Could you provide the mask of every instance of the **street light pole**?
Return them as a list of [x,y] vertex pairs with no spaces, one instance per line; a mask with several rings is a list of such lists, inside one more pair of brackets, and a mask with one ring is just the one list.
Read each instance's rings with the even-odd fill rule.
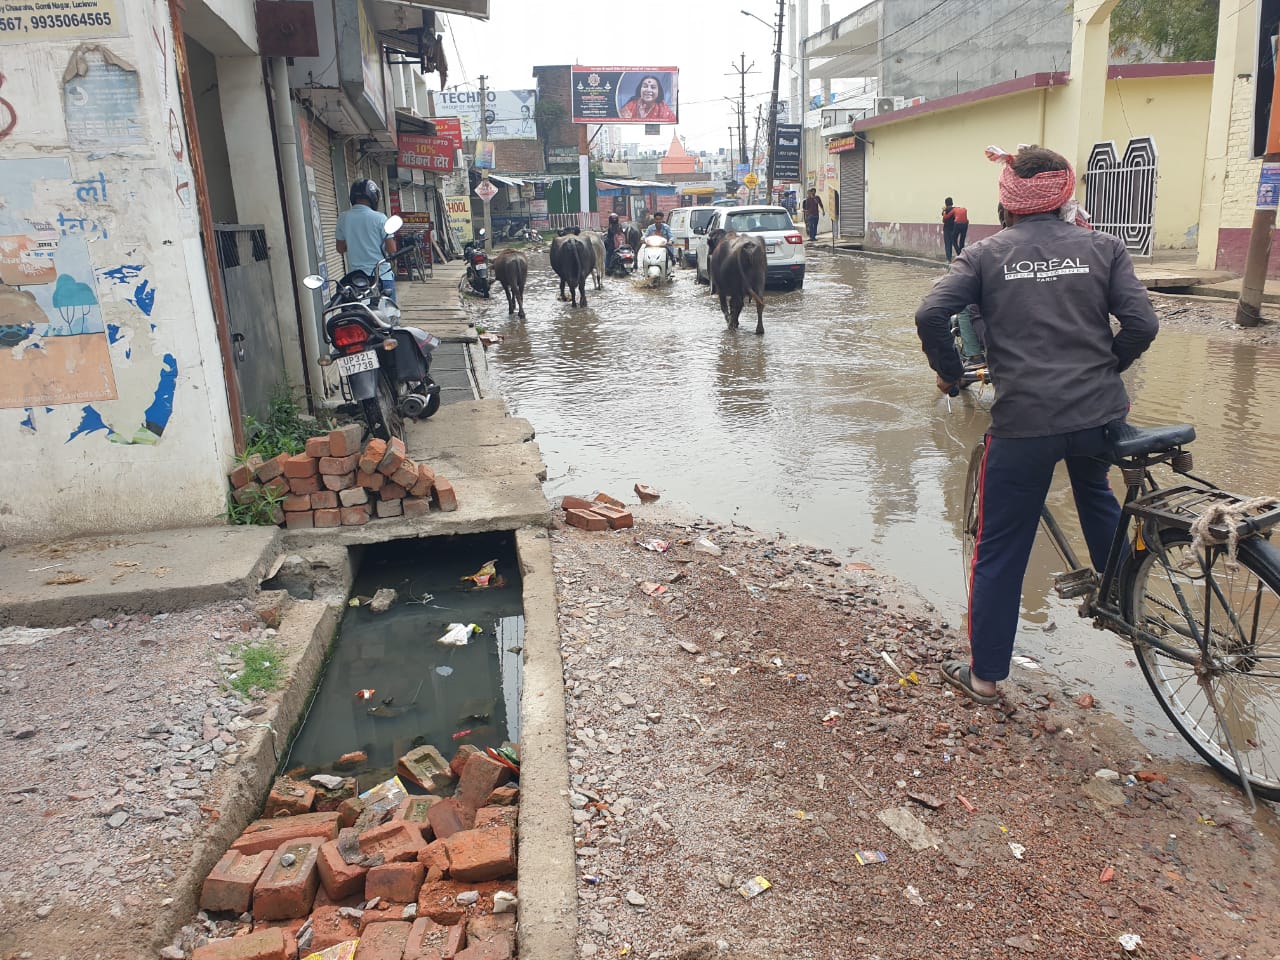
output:
[[772,26],[748,10],[740,10],[743,15],[753,18],[776,31],[775,43],[773,79],[768,122],[768,144],[769,158],[767,166],[766,195],[767,202],[772,202],[775,167],[777,110],[781,60],[782,40],[786,0],[778,0],[778,8],[776,24]]
[[777,114],[782,44],[782,36],[785,7],[785,0],[778,0],[778,4],[773,79],[768,130],[768,142],[769,158],[767,171],[766,203],[773,203],[773,188],[775,171]]

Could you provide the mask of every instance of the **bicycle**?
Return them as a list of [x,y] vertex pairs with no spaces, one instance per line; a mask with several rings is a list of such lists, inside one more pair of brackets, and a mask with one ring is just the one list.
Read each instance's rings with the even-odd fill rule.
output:
[[[1113,452],[1109,461],[1121,468],[1126,489],[1121,516],[1102,575],[1078,561],[1069,541],[1046,504],[1041,511],[1042,526],[1068,570],[1054,575],[1055,592],[1064,599],[1080,598],[1079,615],[1131,642],[1146,681],[1175,728],[1212,767],[1241,786],[1252,806],[1256,797],[1280,801],[1280,569],[1280,551],[1270,543],[1270,530],[1280,519],[1280,499],[1249,498],[1225,491],[1192,472],[1192,454],[1184,448],[1196,438],[1193,425],[1138,427],[1119,420],[1106,428]],[[979,531],[979,482],[986,439],[973,450],[965,483],[962,550],[969,571]],[[1161,488],[1150,471],[1160,463],[1190,482]]]

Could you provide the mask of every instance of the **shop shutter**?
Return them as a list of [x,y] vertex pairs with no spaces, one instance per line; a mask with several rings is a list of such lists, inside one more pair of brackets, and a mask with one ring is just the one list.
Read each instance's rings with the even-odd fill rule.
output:
[[863,238],[865,234],[865,152],[860,144],[857,149],[849,150],[839,154],[839,181],[840,187],[839,236],[849,238]]
[[329,132],[321,123],[314,121],[310,124],[313,154],[313,168],[316,186],[316,198],[319,206],[323,237],[324,258],[328,277],[335,280],[345,274],[344,260],[336,248],[336,229],[339,212],[331,152]]

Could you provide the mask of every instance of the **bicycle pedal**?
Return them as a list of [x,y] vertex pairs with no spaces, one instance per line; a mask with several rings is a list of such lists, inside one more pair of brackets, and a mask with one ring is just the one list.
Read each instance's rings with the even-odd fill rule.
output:
[[1098,584],[1098,578],[1096,572],[1091,568],[1085,567],[1059,573],[1053,575],[1055,591],[1061,599],[1071,599],[1084,596],[1096,589]]

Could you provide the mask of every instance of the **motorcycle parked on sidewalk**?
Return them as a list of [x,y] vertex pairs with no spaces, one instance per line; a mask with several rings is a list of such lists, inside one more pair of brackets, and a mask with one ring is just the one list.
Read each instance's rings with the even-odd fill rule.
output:
[[[336,282],[335,289],[324,307],[324,336],[332,351],[318,360],[322,366],[335,365],[341,376],[343,397],[358,406],[371,436],[386,440],[394,436],[403,439],[403,418],[426,419],[440,408],[439,388],[429,376],[432,353],[441,341],[420,329],[399,325],[400,311],[394,301],[384,295],[381,279],[382,267],[414,249],[409,247],[379,261],[372,275],[354,269]],[[328,281],[318,275],[308,275],[302,283],[310,289],[321,289]],[[401,217],[391,216],[384,228],[389,237],[402,225]]]
[[635,254],[631,247],[624,243],[620,243],[610,255],[606,272],[609,276],[621,278],[629,276],[634,269],[635,259]]
[[672,279],[671,262],[666,238],[659,234],[653,234],[643,238],[639,261],[639,266],[645,280],[653,287]]
[[465,282],[474,293],[486,299],[490,297],[491,277],[484,241],[488,233],[483,227],[476,232],[475,239],[465,244],[463,252],[467,266]]

